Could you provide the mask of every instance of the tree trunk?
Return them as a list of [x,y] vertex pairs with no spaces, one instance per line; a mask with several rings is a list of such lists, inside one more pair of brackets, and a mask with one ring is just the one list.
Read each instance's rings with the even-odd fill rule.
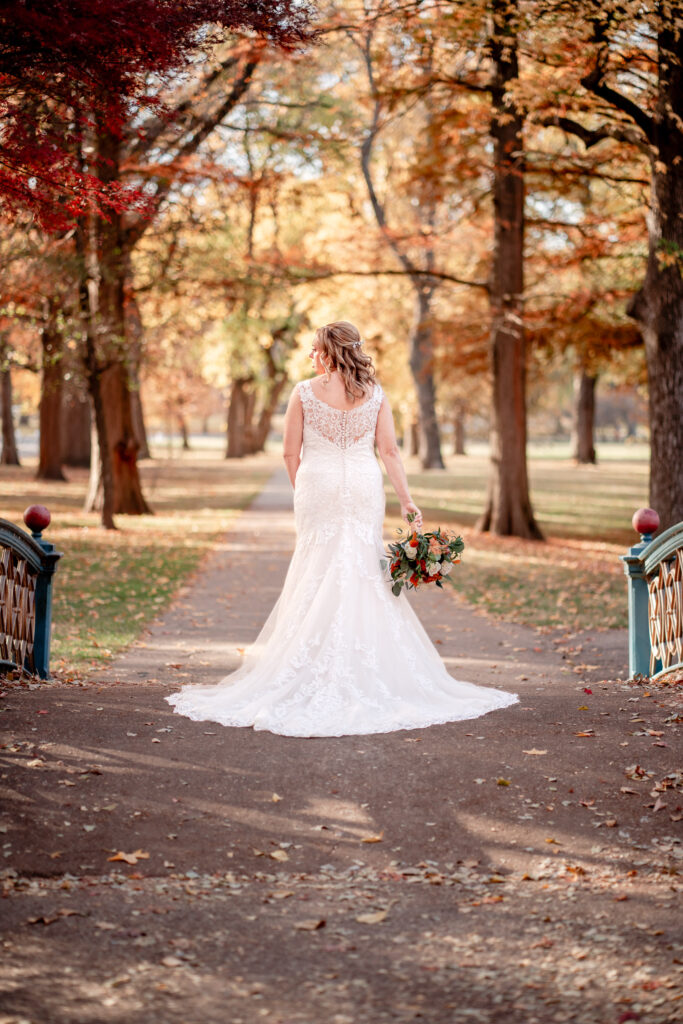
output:
[[453,438],[453,454],[458,455],[465,455],[465,410],[464,403],[460,402],[456,402],[454,411],[453,426],[454,437]]
[[84,369],[92,408],[91,463],[89,485],[83,511],[96,509],[100,492],[101,522],[104,529],[116,529],[113,517],[113,506],[114,492],[112,463],[107,434],[107,426],[102,406],[100,372],[97,350],[96,326],[97,306],[97,282],[95,274],[95,257],[93,249],[92,225],[81,219],[76,230],[76,244],[78,256],[79,284],[79,303],[84,329]]
[[12,409],[12,390],[11,371],[8,357],[9,347],[5,338],[0,334],[0,404],[2,412],[2,452],[0,456],[0,464],[19,466],[20,462],[17,448]]
[[91,458],[91,420],[90,405],[87,397],[76,387],[70,387],[67,382],[62,407],[62,459],[64,464],[71,467],[89,467]]
[[267,397],[259,414],[258,420],[251,432],[251,441],[249,453],[253,454],[263,451],[270,432],[271,422],[283,390],[287,382],[287,377],[283,375],[272,380]]
[[227,420],[227,443],[226,458],[241,458],[246,454],[247,402],[246,385],[251,381],[247,378],[242,379],[238,378],[232,381]]
[[410,342],[410,365],[416,389],[419,409],[419,455],[423,469],[445,468],[441,452],[440,437],[435,405],[436,397],[434,378],[434,356],[431,303],[435,287],[419,281],[415,283],[416,293],[415,317]]
[[140,370],[144,348],[144,329],[137,299],[133,290],[132,283],[128,279],[125,289],[125,313],[126,347],[129,361],[131,410],[134,434],[138,445],[138,459],[151,458],[147,436],[140,390]]
[[534,517],[530,501],[526,455],[526,350],[522,316],[524,215],[523,119],[508,91],[518,75],[516,35],[517,1],[492,0],[493,31],[489,48],[496,70],[491,90],[493,111],[491,130],[494,143],[494,246],[489,295],[492,319],[490,348],[492,368],[491,472],[487,505],[477,525],[496,534],[541,539],[542,535]]
[[416,414],[410,413],[406,418],[403,436],[403,451],[406,456],[417,456],[419,451],[419,443],[420,437],[419,424],[419,420]]
[[[371,162],[373,145],[380,128],[381,97],[376,96],[371,127],[367,133],[361,147],[361,167],[376,221],[386,240],[410,277],[416,293],[415,315],[410,342],[410,366],[417,394],[420,424],[420,457],[424,468],[445,468],[441,453],[439,431],[435,407],[436,397],[433,368],[434,357],[432,327],[431,302],[436,286],[418,272],[419,268],[397,242],[387,223],[385,208],[378,198],[372,177]],[[365,55],[368,78],[372,91],[376,92],[375,77],[370,50],[368,46]],[[426,203],[427,223],[430,228],[434,227],[436,206],[434,200]],[[424,254],[427,270],[434,269],[434,248],[428,245]]]
[[66,480],[62,468],[63,442],[62,434],[63,404],[63,338],[56,325],[53,312],[51,309],[41,332],[42,367],[41,394],[39,408],[39,459],[36,475],[36,479],[57,480]]
[[638,322],[644,337],[649,386],[650,455],[650,506],[658,512],[662,531],[683,520],[683,474],[681,467],[683,448],[683,136],[679,113],[683,106],[683,68],[673,18],[669,23],[663,18],[659,38],[659,98],[653,122],[652,157],[652,203],[648,219],[649,235],[648,265],[644,284],[633,300],[628,311]]
[[[93,393],[99,448],[104,439],[100,431],[101,421],[106,424],[106,443],[109,449],[113,486],[113,513],[138,515],[152,512],[143,496],[137,464],[138,444],[134,433],[127,359],[124,306],[127,254],[121,215],[112,210],[108,220],[97,220],[98,238],[97,341],[96,361],[99,384],[97,402]],[[119,142],[103,125],[99,125],[98,146],[100,178],[104,181],[113,181],[119,178]],[[99,504],[98,491],[92,485],[89,490],[89,510]]]
[[142,404],[138,370],[134,370],[133,377],[129,394],[131,409],[131,413],[133,430],[138,448],[137,459],[151,459],[152,457],[149,446],[144,417],[144,410]]
[[579,464],[596,464],[596,453],[594,445],[595,395],[597,375],[588,373],[583,367],[575,373],[574,380],[574,417],[572,439],[572,456]]
[[286,372],[276,359],[274,353],[276,345],[280,342],[286,347],[291,347],[295,333],[286,327],[273,333],[273,347],[264,350],[264,357],[266,361],[268,388],[257,421],[251,428],[249,432],[248,454],[253,454],[263,451],[270,431],[272,419],[284,388],[288,380]]
[[187,422],[182,410],[177,410],[176,415],[181,437],[183,451],[190,451],[191,447],[189,441],[189,435]]
[[[106,423],[107,437],[116,439],[109,442],[111,457],[114,496],[113,509],[114,514],[140,515],[152,513],[142,493],[137,464],[137,443],[134,437],[127,369],[121,362],[115,362],[100,374],[101,413]],[[95,491],[94,507],[99,507],[100,495]]]

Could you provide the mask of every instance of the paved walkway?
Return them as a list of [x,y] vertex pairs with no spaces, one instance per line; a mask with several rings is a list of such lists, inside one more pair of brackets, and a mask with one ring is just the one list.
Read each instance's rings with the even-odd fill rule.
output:
[[[675,983],[676,891],[680,854],[676,691],[624,684],[625,634],[593,631],[576,636],[542,633],[477,615],[450,591],[417,593],[415,605],[454,675],[519,692],[521,703],[476,720],[378,736],[303,740],[191,721],[175,714],[163,698],[181,683],[216,680],[237,665],[280,590],[293,542],[289,484],[278,473],[252,507],[240,517],[208,563],[145,637],[90,685],[8,689],[4,698],[2,762],[5,944],[0,972],[4,993],[0,1024],[149,1021],[161,1024],[246,1024],[262,1020],[291,1024],[372,1024],[393,1021],[608,1024],[638,1019],[654,1024],[678,1020]],[[258,554],[258,586],[252,585],[255,550]]]

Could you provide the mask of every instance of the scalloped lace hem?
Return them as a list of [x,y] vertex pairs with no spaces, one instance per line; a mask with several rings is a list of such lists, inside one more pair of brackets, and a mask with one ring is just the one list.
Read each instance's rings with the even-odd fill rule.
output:
[[393,718],[389,716],[383,721],[371,723],[371,727],[349,727],[341,729],[338,718],[335,723],[313,726],[303,724],[289,725],[285,722],[272,722],[265,713],[262,721],[254,720],[254,715],[222,714],[218,710],[210,711],[194,707],[191,698],[192,685],[164,698],[173,707],[175,712],[197,722],[212,722],[226,727],[243,728],[252,728],[256,731],[269,731],[277,735],[301,738],[337,738],[354,735],[371,735],[419,729],[482,717],[492,711],[511,706],[520,701],[517,694],[485,687],[479,687],[483,694],[490,694],[492,699],[484,706],[457,709],[447,713],[431,714],[427,713],[409,720],[399,717]]

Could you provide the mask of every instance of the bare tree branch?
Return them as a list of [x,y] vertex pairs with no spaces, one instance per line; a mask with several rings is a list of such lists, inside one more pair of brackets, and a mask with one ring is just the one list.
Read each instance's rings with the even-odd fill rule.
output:
[[[249,88],[253,74],[261,59],[262,48],[258,47],[250,53],[234,82],[232,88],[220,106],[210,115],[206,115],[201,119],[195,131],[178,150],[176,159],[182,160],[195,153],[201,144],[215,128],[234,108]],[[126,243],[131,248],[138,242],[151,224],[151,219],[140,215],[126,228]],[[170,191],[173,185],[172,174],[165,178],[159,175],[155,177],[157,189],[153,197],[154,206],[157,210]]]
[[649,150],[647,143],[640,132],[625,124],[605,124],[596,129],[589,129],[573,119],[562,116],[554,115],[533,122],[545,126],[555,126],[570,134],[580,138],[588,149],[606,139],[610,139],[631,144],[635,146],[641,151],[647,154]]

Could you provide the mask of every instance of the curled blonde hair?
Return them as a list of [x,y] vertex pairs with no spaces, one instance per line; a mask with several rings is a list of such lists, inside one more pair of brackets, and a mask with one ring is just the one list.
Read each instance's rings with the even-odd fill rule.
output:
[[347,321],[337,321],[318,328],[315,335],[323,362],[332,370],[338,371],[343,381],[346,394],[351,401],[364,397],[370,392],[374,384],[375,370],[370,356],[363,351],[360,333],[354,325]]

